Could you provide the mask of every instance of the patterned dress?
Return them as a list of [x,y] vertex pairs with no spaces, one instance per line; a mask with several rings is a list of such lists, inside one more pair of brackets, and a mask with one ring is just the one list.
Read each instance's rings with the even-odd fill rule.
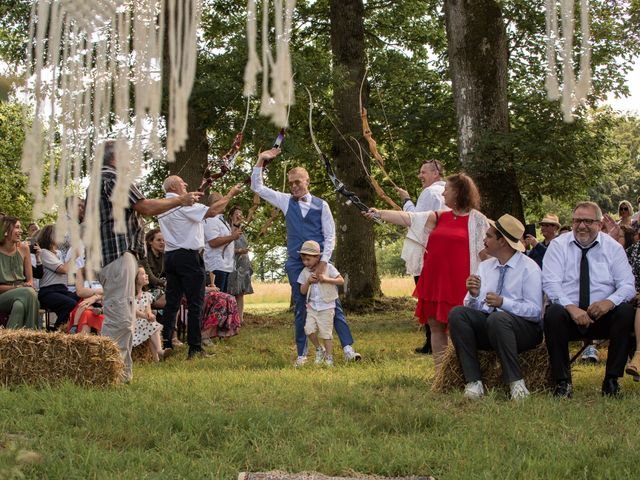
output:
[[211,337],[229,337],[237,335],[239,329],[241,324],[236,300],[234,296],[226,293],[212,291],[206,294],[203,311],[203,331],[209,332]]
[[[136,318],[134,335],[133,336],[133,346],[135,347],[143,343],[148,339],[156,332],[162,330],[162,325],[155,321],[151,322],[143,318]],[[142,292],[140,296],[136,296],[136,310],[142,311],[146,311],[147,306],[152,304],[153,299],[150,292]]]

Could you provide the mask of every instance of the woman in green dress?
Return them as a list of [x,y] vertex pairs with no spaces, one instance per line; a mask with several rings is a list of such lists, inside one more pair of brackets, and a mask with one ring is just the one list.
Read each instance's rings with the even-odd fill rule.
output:
[[0,311],[9,315],[7,328],[25,328],[36,329],[39,306],[37,295],[33,287],[33,280],[29,244],[21,241],[22,230],[20,222],[16,217],[5,216],[0,219]]

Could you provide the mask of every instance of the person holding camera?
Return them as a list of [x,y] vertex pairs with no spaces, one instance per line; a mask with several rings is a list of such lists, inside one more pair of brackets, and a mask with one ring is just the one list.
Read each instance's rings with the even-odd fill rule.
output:
[[543,259],[547,249],[552,240],[558,236],[558,233],[561,226],[558,216],[553,214],[546,214],[539,223],[540,228],[544,239],[539,243],[535,236],[535,225],[532,225],[533,229],[533,232],[526,232],[525,230],[524,241],[525,245],[532,249],[527,252],[527,256],[536,262],[542,270]]

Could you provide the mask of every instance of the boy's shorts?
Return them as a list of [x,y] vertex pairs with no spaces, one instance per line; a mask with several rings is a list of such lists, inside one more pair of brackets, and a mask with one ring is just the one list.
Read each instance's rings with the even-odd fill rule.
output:
[[318,311],[311,308],[307,308],[307,315],[304,329],[306,334],[309,335],[318,331],[318,337],[325,340],[331,340],[333,337],[333,320],[335,313],[335,308]]

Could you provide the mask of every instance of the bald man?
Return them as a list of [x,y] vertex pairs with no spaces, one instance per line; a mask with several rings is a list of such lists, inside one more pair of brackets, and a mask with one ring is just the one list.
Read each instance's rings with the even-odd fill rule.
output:
[[[187,297],[188,311],[187,338],[189,347],[188,359],[208,356],[201,346],[201,330],[200,326],[205,290],[205,269],[201,252],[204,247],[204,229],[203,222],[206,218],[213,217],[223,212],[231,198],[240,193],[242,187],[240,184],[231,188],[229,192],[208,206],[198,203],[188,207],[175,208],[159,217],[159,224],[165,240],[165,251],[164,264],[167,283],[166,290],[166,305],[163,318],[164,348],[172,348],[172,339],[174,324],[183,294]],[[167,177],[163,184],[167,198],[179,197],[187,191],[187,184],[178,176]]]

